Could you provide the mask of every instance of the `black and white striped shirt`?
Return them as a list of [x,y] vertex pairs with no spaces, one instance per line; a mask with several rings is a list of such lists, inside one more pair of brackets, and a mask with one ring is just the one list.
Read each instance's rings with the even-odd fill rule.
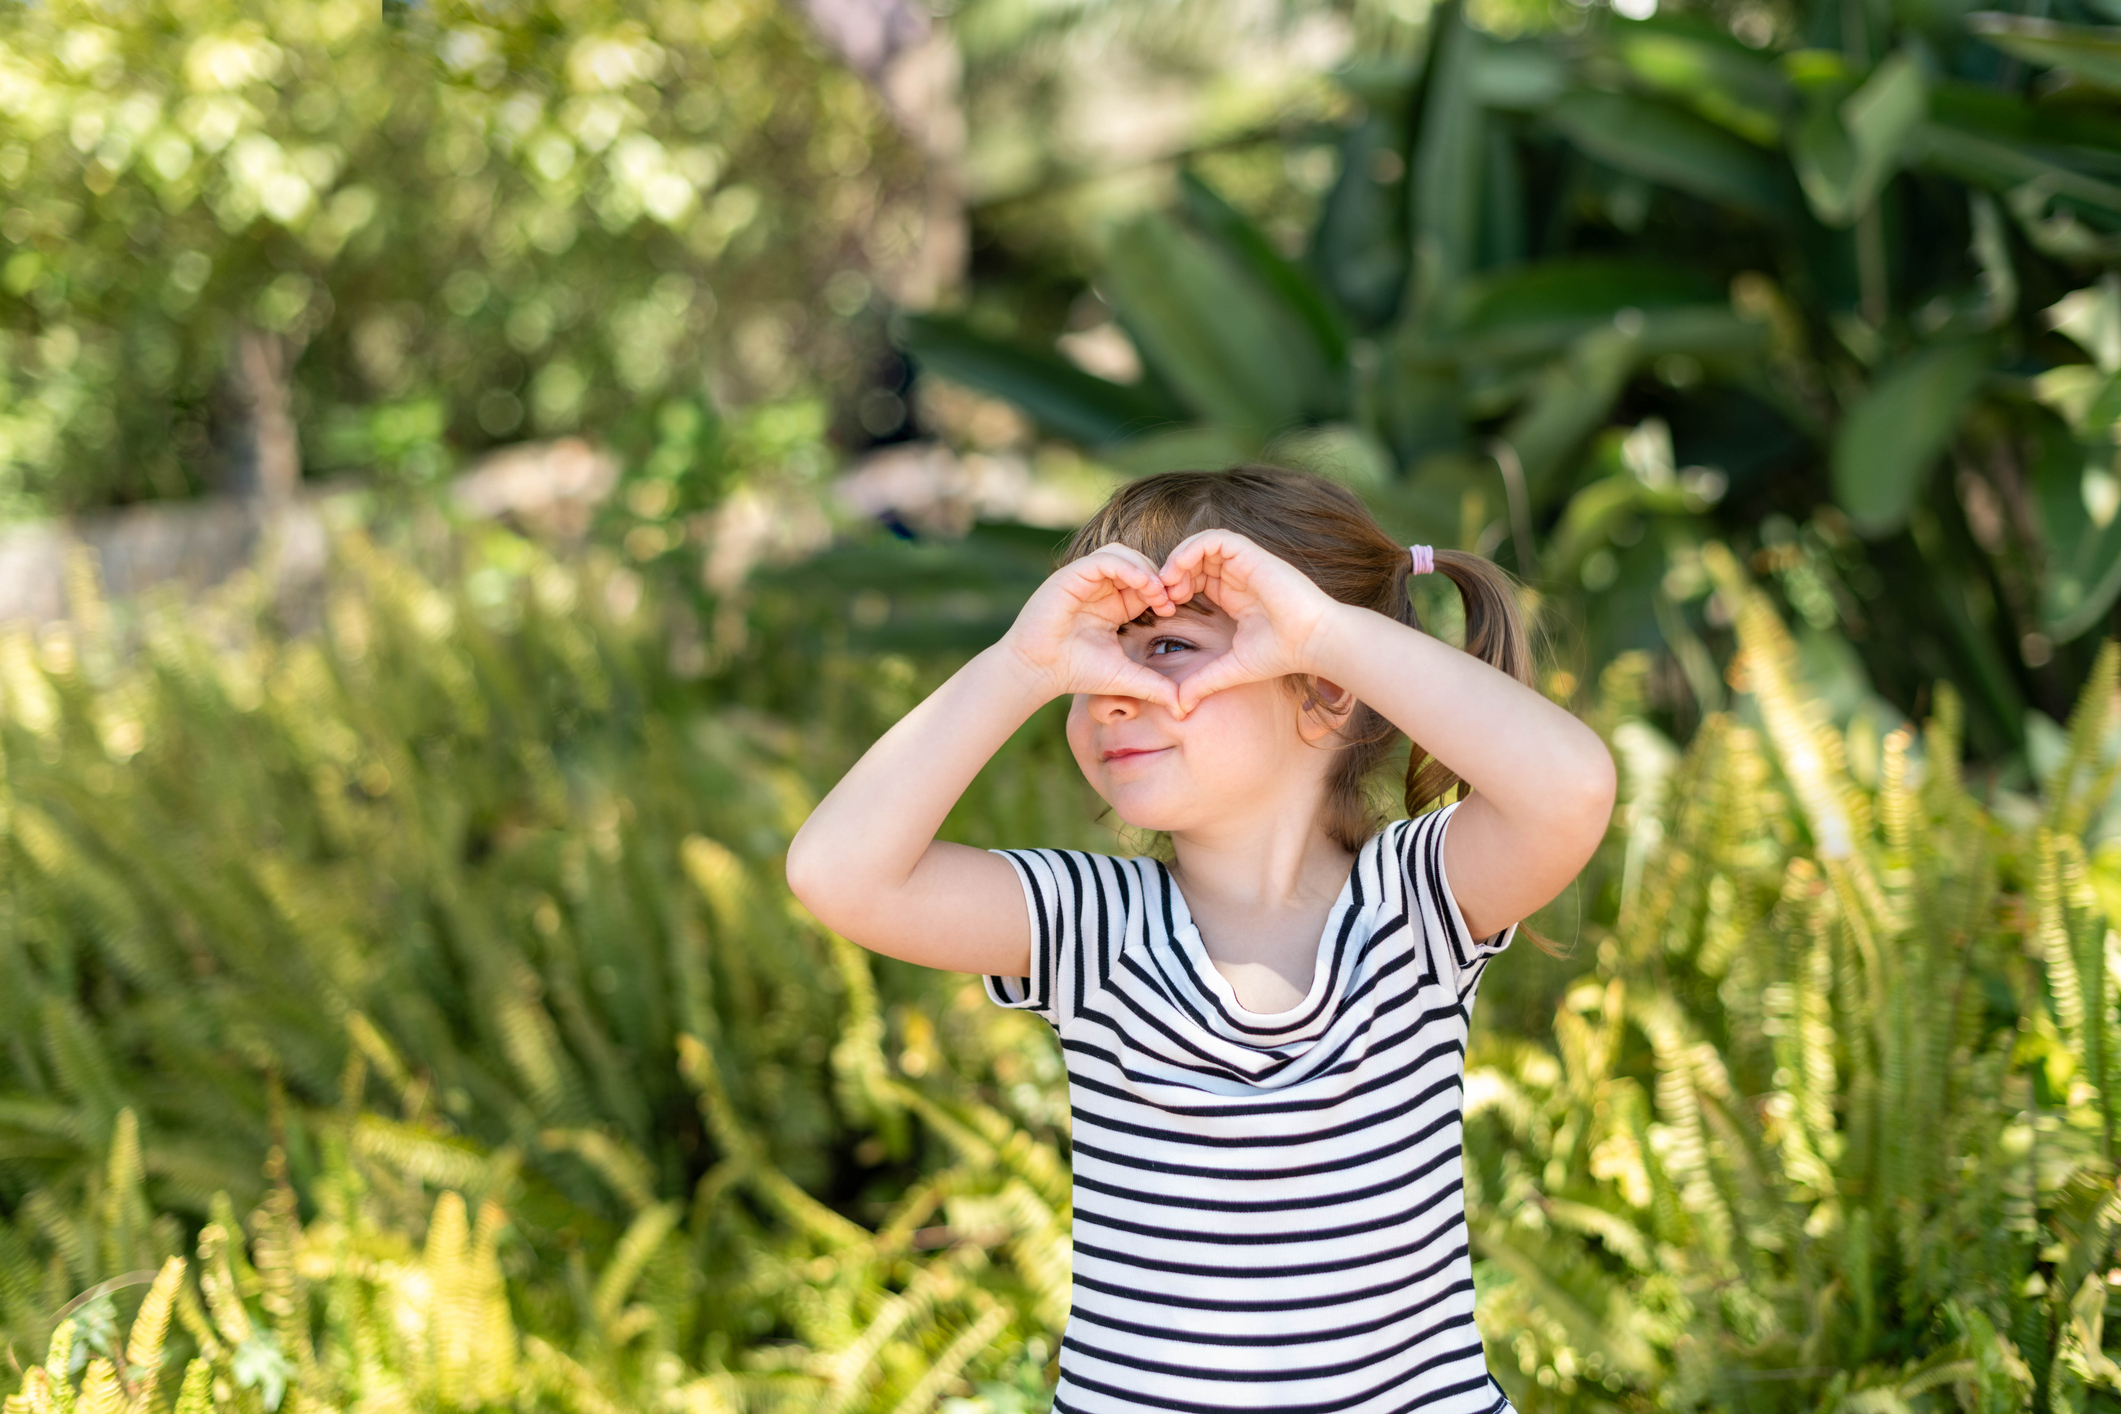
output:
[[1059,1031],[1070,1074],[1074,1165],[1073,1306],[1061,1355],[1055,1414],[1276,1410],[1289,1414],[1509,1414],[1508,1402],[1488,1371],[1477,1327],[1463,1199],[1462,1080],[1470,1008],[1482,969],[1515,929],[1475,942],[1444,879],[1441,844],[1454,805],[1387,827],[1361,848],[1321,938],[1309,996],[1282,1014],[1248,1012],[1209,958],[1180,893],[1162,863],[1053,850],[1007,850],[1026,890],[1034,934],[1031,978],[986,978],[994,1002],[1037,1012]]

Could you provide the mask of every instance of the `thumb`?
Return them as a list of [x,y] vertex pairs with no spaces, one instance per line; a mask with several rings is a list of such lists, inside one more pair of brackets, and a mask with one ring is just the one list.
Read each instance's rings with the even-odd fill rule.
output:
[[1202,700],[1226,688],[1236,686],[1250,679],[1230,654],[1224,656],[1187,677],[1177,690],[1177,710],[1180,716],[1188,715]]
[[1180,704],[1180,693],[1169,678],[1138,665],[1129,665],[1133,669],[1127,675],[1123,688],[1124,694],[1155,703],[1178,715],[1183,715],[1184,711]]

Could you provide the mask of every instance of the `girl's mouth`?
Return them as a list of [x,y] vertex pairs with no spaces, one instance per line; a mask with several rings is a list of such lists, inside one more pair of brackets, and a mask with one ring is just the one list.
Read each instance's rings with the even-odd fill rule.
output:
[[1103,752],[1100,759],[1105,762],[1111,762],[1137,759],[1161,753],[1171,748],[1120,748]]

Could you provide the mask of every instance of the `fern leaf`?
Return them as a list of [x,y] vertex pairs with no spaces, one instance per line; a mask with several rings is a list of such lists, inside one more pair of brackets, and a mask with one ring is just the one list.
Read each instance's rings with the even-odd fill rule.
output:
[[2066,755],[2046,784],[2047,828],[2066,835],[2081,836],[2091,816],[2104,805],[2113,788],[2117,763],[2100,764],[2121,711],[2121,643],[2109,640],[2102,644],[2069,718]]
[[870,1234],[808,1195],[768,1162],[759,1143],[747,1133],[737,1118],[708,1049],[698,1038],[687,1035],[678,1037],[680,1070],[698,1097],[701,1112],[718,1146],[744,1167],[747,1183],[764,1199],[798,1225],[833,1248],[867,1241]]
[[141,1267],[150,1258],[146,1246],[152,1214],[144,1192],[144,1175],[138,1121],[131,1107],[119,1111],[109,1149],[101,1214],[103,1261],[106,1271],[117,1272]]
[[213,1365],[204,1358],[190,1361],[174,1409],[174,1414],[211,1414],[214,1405],[213,1392]]
[[478,1275],[470,1267],[471,1234],[466,1206],[460,1193],[445,1192],[438,1198],[430,1222],[422,1263],[427,1281],[428,1351],[437,1398],[446,1406],[465,1408],[474,1404],[481,1325],[477,1308]]
[[628,1414],[625,1409],[605,1395],[595,1377],[580,1364],[542,1339],[532,1336],[524,1340],[524,1351],[533,1379],[542,1391],[573,1414]]
[[47,1376],[47,1397],[58,1414],[75,1414],[73,1389],[71,1385],[72,1361],[77,1333],[76,1322],[66,1319],[53,1332],[42,1368]]
[[546,1129],[539,1136],[539,1144],[550,1152],[572,1152],[587,1163],[636,1213],[655,1204],[654,1179],[650,1164],[637,1150],[597,1129]]
[[187,1265],[181,1257],[171,1257],[164,1263],[135,1317],[128,1339],[125,1356],[126,1374],[133,1387],[131,1406],[133,1414],[145,1414],[152,1404],[163,1358],[163,1348],[173,1308]]
[[1794,680],[1795,650],[1784,627],[1759,591],[1746,582],[1743,571],[1727,549],[1713,544],[1703,548],[1702,561],[1709,568],[1732,614],[1743,653],[1746,690],[1756,698],[1783,768],[1805,810],[1817,850],[1824,859],[1844,859],[1856,854],[1856,837],[1834,778],[1838,761],[1824,751],[1818,726]]
[[226,1349],[198,1295],[189,1284],[179,1283],[176,1296],[176,1314],[179,1322],[197,1345],[203,1357],[210,1362],[218,1362],[226,1357]]
[[600,1325],[608,1326],[614,1321],[644,1268],[678,1224],[683,1212],[676,1202],[653,1205],[636,1216],[618,1243],[608,1264],[597,1280],[592,1299],[592,1308]]
[[18,1395],[9,1397],[8,1406],[11,1411],[18,1407],[30,1414],[59,1414],[60,1409],[53,1382],[43,1366],[32,1366],[24,1375],[23,1387]]
[[240,1347],[252,1341],[255,1329],[243,1302],[230,1254],[231,1238],[229,1228],[215,1221],[202,1229],[198,1244],[200,1286],[219,1336],[232,1346]]
[[483,1186],[488,1170],[487,1158],[469,1143],[366,1112],[356,1118],[351,1135],[353,1151],[384,1164],[406,1176],[441,1188],[474,1189]]
[[893,1407],[891,1414],[927,1414],[949,1385],[971,1361],[984,1351],[1009,1324],[1012,1313],[1005,1307],[995,1306],[952,1340],[923,1375]]
[[122,1414],[127,1397],[111,1360],[99,1357],[89,1361],[75,1404],[76,1414]]
[[254,1251],[260,1286],[259,1298],[281,1349],[287,1352],[305,1377],[315,1363],[306,1308],[306,1292],[295,1262],[302,1238],[296,1195],[288,1180],[286,1154],[276,1145],[268,1153],[265,1169],[270,1184],[264,1201],[253,1215]]

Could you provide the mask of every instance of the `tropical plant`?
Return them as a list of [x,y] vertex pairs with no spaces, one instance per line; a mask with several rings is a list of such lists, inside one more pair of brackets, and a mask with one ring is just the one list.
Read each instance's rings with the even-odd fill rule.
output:
[[[1878,688],[1905,708],[1937,677],[1965,684],[1969,742],[1990,758],[2022,747],[2027,703],[2061,715],[2121,588],[2114,378],[2121,375],[2121,196],[2110,158],[2121,137],[2107,17],[2073,1],[2043,19],[1922,7],[1741,6],[1634,21],[1593,9],[1573,32],[1500,39],[1471,27],[1460,5],[1438,6],[1420,62],[1361,62],[1343,76],[1362,107],[1338,138],[1340,168],[1302,255],[1291,258],[1205,182],[1181,172],[1176,208],[1114,234],[1094,283],[1142,365],[1132,384],[1087,372],[1049,347],[1058,327],[1022,324],[975,287],[962,315],[908,318],[905,343],[928,371],[997,394],[1126,471],[1269,455],[1338,468],[1437,539],[1494,552],[1586,620],[1589,677],[1616,650],[1667,643],[1679,665],[1726,626],[1704,622],[1706,579],[1688,560],[1704,537],[1734,539],[1769,566],[1809,577],[1801,613],[1854,639]],[[1691,669],[1656,679],[1695,688],[1689,714],[1719,705],[1714,673]]]
[[[552,1407],[591,1414],[652,1405],[718,1414],[790,1408],[926,1410],[971,1367],[1004,1370],[1001,1388],[1042,1387],[1040,1337],[1027,1346],[1028,1369],[995,1359],[993,1348],[1030,1305],[1051,1300],[997,1277],[987,1258],[1058,1248],[1065,1282],[1065,1234],[1023,1179],[981,1186],[962,1163],[923,1186],[873,1234],[807,1200],[769,1202],[794,1220],[766,1260],[720,1263],[713,1276],[747,1291],[757,1315],[776,1308],[800,1343],[776,1340],[750,1368],[701,1370],[674,1354],[694,1323],[700,1260],[712,1261],[730,1223],[714,1201],[788,1182],[756,1167],[722,1169],[690,1211],[645,1199],[619,1239],[599,1249],[594,1270],[575,1252],[564,1286],[526,1270],[523,1234],[495,1196],[510,1186],[505,1159],[467,1194],[447,1186],[431,1200],[408,1168],[363,1157],[356,1137],[368,1118],[349,1111],[318,1128],[326,1159],[315,1185],[298,1196],[278,1147],[267,1158],[272,1184],[244,1230],[223,1194],[197,1239],[195,1263],[177,1254],[93,1285],[66,1307],[43,1363],[24,1372],[6,1414],[143,1414],[160,1407],[165,1364],[182,1368],[178,1412]],[[138,1139],[128,1111],[114,1139],[106,1179],[84,1227],[100,1215],[103,1250],[123,1262],[154,1261],[157,1247],[124,1220],[148,1212]],[[980,1228],[917,1227],[946,1199],[954,1217],[976,1212]],[[116,1298],[149,1285],[122,1338]],[[1031,1147],[1046,1190],[1061,1173],[1050,1150]]]
[[1802,679],[1793,640],[1726,551],[1708,557],[1740,641],[1741,707],[1711,716],[1683,755],[1641,717],[1643,655],[1623,656],[1605,672],[1602,721],[1624,766],[1616,922],[1596,943],[1597,968],[1567,991],[1549,1040],[1490,1033],[1477,1044],[1468,1079],[1468,1178],[1485,1325],[1507,1359],[1519,1408],[1622,1406],[1829,1411],[2088,1409],[2121,1395],[2102,1320],[2117,1275],[2116,1127],[2121,1118],[2121,966],[2109,920],[2121,914],[2121,846],[2108,802],[2121,761],[2121,645],[2104,646],[2068,730],[2043,739],[2043,797],[1977,802],[1960,775],[1962,710],[1946,689],[1923,731],[1836,730]]
[[[206,1290],[213,1324],[186,1337],[245,1400],[243,1370],[287,1361],[289,1388],[337,1408],[398,1382],[417,1407],[472,1407],[360,1330],[418,1297],[418,1264],[448,1230],[478,1268],[498,1241],[528,1382],[556,1369],[531,1338],[589,1368],[578,1408],[638,1407],[684,1387],[702,1409],[809,1407],[923,1411],[961,1379],[1036,1388],[1065,1304],[1067,1204],[1059,1057],[1036,1023],[985,1005],[972,982],[884,963],[823,932],[789,898],[776,861],[821,784],[922,686],[912,662],[832,654],[830,622],[760,601],[756,652],[699,676],[697,624],[608,557],[564,565],[513,535],[487,531],[455,544],[433,580],[349,531],[320,604],[274,606],[269,571],[204,607],[167,603],[133,615],[94,598],[92,566],[78,566],[72,624],[0,642],[0,1340],[34,1351],[81,1292],[192,1252],[191,1232],[252,1233],[251,1266],[233,1268],[271,1347],[254,1349]],[[954,830],[1100,843],[1053,721],[1042,718],[965,803]],[[293,1249],[296,1292],[252,1283]],[[75,1311],[81,1351],[113,1322]]]
[[645,5],[583,0],[528,5],[63,1],[0,4],[0,515],[11,517],[185,493],[213,484],[278,490],[301,468],[423,482],[460,455],[508,438],[586,429],[611,437],[652,425],[659,405],[713,395],[728,408],[799,396],[856,375],[878,340],[847,322],[867,301],[867,269],[890,265],[918,229],[910,162],[867,89],[817,54],[798,18],[770,0]]
[[[351,533],[307,635],[274,625],[255,586],[203,611],[164,606],[133,624],[78,586],[75,628],[0,639],[0,899],[0,1343],[59,1352],[23,1379],[15,1409],[128,1407],[147,1386],[218,1409],[539,1406],[924,1413],[948,1395],[960,1414],[1039,1408],[1068,1293],[1065,1071],[1045,1029],[985,1003],[976,982],[878,962],[815,926],[787,896],[776,859],[818,786],[918,694],[926,669],[833,651],[835,620],[762,586],[751,631],[772,649],[704,678],[672,669],[694,629],[610,560],[564,565],[509,535],[474,536],[430,576]],[[1468,1197],[1485,1329],[1518,1406],[1819,1409],[1844,1414],[2093,1407],[2121,1385],[2102,1321],[2115,1244],[2121,981],[2106,920],[2121,913],[2121,647],[2105,650],[2072,723],[2035,733],[2042,798],[1968,788],[1950,690],[1920,737],[1856,716],[1839,729],[1764,594],[1715,546],[1700,556],[1740,641],[1734,697],[1682,753],[1645,714],[1646,655],[1623,655],[1602,676],[1595,718],[1624,764],[1625,804],[1585,888],[1579,968],[1546,1033],[1512,957],[1485,982],[1467,1089]],[[1017,739],[950,821],[960,839],[1065,841],[1107,850],[1050,714]],[[933,572],[936,546],[872,552]]]

